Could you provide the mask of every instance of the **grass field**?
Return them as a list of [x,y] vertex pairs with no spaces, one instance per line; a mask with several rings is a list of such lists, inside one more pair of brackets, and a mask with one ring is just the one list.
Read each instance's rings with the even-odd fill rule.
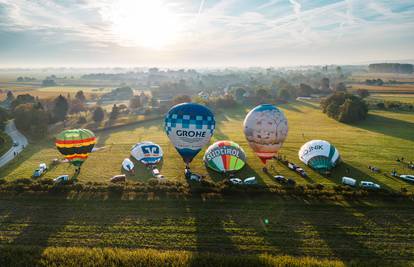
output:
[[198,252],[215,252],[228,255],[237,254],[261,254],[303,256],[334,259],[342,261],[357,260],[374,260],[384,264],[386,260],[412,261],[414,257],[414,210],[412,203],[352,202],[317,202],[297,200],[286,198],[250,198],[212,199],[208,200],[194,199],[139,199],[131,200],[109,199],[103,200],[30,197],[9,197],[1,196],[0,201],[0,246],[33,246],[40,247],[39,254],[47,247],[68,247],[72,246],[100,248],[104,247],[136,249],[179,250]]
[[409,103],[414,104],[414,94],[379,94],[375,93],[377,94],[371,94],[368,99],[369,100],[376,100],[389,101],[393,101],[405,103]]
[[[340,183],[340,179],[345,173],[345,169],[349,168],[351,173],[347,175],[360,179],[366,179],[377,182],[387,189],[399,190],[402,186],[414,191],[414,186],[401,180],[384,175],[384,173],[374,174],[367,169],[368,165],[376,166],[388,173],[394,168],[400,173],[414,173],[401,164],[397,164],[395,160],[399,157],[404,157],[407,161],[414,160],[414,154],[412,149],[414,145],[414,113],[399,113],[383,111],[372,111],[366,121],[353,125],[342,124],[329,118],[318,109],[317,104],[302,102],[296,102],[282,106],[289,121],[289,134],[284,146],[280,152],[290,160],[300,164],[297,154],[300,147],[304,142],[314,139],[324,139],[335,145],[339,150],[344,162],[335,169],[331,177],[325,177],[302,165],[311,177],[306,179],[302,178],[276,162],[271,163],[276,169],[272,174],[279,174],[294,178],[299,183],[315,182],[330,185]],[[160,144],[164,151],[164,160],[160,165],[161,171],[169,180],[184,180],[183,175],[184,164],[164,133],[162,119],[137,125],[97,133],[98,139],[97,147],[105,146],[104,150],[91,154],[88,160],[84,163],[82,171],[78,178],[82,182],[92,181],[104,182],[114,175],[121,173],[121,163],[124,158],[129,157],[129,151],[132,145],[139,141],[150,140]],[[229,139],[238,143],[245,149],[248,158],[247,165],[238,175],[243,178],[255,175],[260,183],[269,184],[275,183],[271,177],[262,172],[262,165],[260,161],[248,146],[242,131],[242,123],[248,108],[240,107],[238,108],[216,111],[217,128],[212,141]],[[0,176],[9,180],[30,176],[39,163],[44,162],[48,163],[54,158],[61,157],[54,147],[53,139],[32,144],[8,166],[0,170]],[[207,175],[213,180],[222,180],[223,177],[206,169],[202,161],[203,150],[194,160],[191,165],[193,170],[199,173]],[[46,173],[44,178],[53,178],[62,174],[72,174],[74,169],[66,164],[61,164]],[[134,180],[148,180],[152,175],[142,166],[138,166],[137,174],[129,179]]]

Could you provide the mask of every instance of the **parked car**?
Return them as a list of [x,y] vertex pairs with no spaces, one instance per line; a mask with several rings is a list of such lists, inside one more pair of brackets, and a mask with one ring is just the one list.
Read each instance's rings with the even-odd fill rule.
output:
[[399,177],[404,180],[410,182],[414,182],[414,175],[400,175]]
[[308,177],[307,173],[301,168],[299,167],[300,168],[296,168],[296,171],[303,177]]
[[342,183],[343,185],[347,185],[352,187],[356,186],[357,183],[356,179],[355,179],[348,177],[342,177]]
[[56,183],[65,182],[63,181],[68,181],[69,179],[69,175],[61,175],[57,177],[52,180]]
[[154,167],[152,170],[152,174],[154,177],[158,177],[160,175],[160,171],[156,168]]
[[195,181],[200,182],[202,178],[201,176],[197,174],[191,173],[190,178],[188,178],[192,181]]
[[41,176],[45,173],[47,169],[47,165],[45,163],[41,163],[40,165],[39,163],[39,166],[34,172],[32,176],[32,177],[37,178]]
[[125,182],[126,180],[126,175],[124,174],[120,174],[122,175],[117,175],[113,176],[110,180],[110,182],[116,183],[121,182]]
[[15,147],[19,146],[19,143],[17,142],[13,142],[13,147]]
[[233,184],[243,184],[243,181],[241,179],[237,178],[230,178],[229,181]]
[[362,181],[360,182],[360,186],[361,188],[370,189],[379,189],[381,188],[380,185],[369,181]]
[[297,166],[293,163],[288,163],[288,168],[292,170],[296,170]]
[[275,177],[274,175],[275,180],[280,183],[286,183],[287,181],[287,180],[284,176],[280,175],[276,175]]
[[257,181],[255,177],[249,177],[245,179],[244,179],[243,183],[247,185],[257,184]]
[[287,184],[290,185],[296,185],[296,181],[290,178],[288,179],[287,180]]

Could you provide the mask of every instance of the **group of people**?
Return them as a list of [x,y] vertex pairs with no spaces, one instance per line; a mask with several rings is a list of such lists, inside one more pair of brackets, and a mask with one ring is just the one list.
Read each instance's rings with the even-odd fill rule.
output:
[[376,173],[380,172],[380,169],[376,167],[369,165],[368,167],[371,171]]

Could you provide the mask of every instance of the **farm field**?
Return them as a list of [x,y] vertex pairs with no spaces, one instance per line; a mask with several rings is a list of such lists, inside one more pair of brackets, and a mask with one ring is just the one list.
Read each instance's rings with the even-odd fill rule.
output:
[[378,93],[380,94],[374,93],[376,94],[372,94],[367,98],[370,100],[376,100],[389,101],[393,101],[405,103],[409,103],[414,104],[414,94],[384,94]]
[[36,253],[41,254],[43,250],[52,247],[76,247],[113,248],[175,250],[194,252],[215,252],[229,255],[246,254],[256,255],[264,253],[274,255],[306,256],[344,261],[372,261],[383,264],[388,260],[408,262],[414,260],[414,210],[412,203],[384,202],[318,202],[298,200],[286,198],[240,198],[203,200],[199,199],[146,199],[124,200],[113,198],[104,200],[30,197],[25,196],[9,198],[3,195],[0,199],[0,247],[37,246]]
[[363,89],[365,89],[373,93],[373,92],[382,93],[397,93],[395,94],[402,93],[414,93],[414,84],[406,84],[388,85],[378,86],[380,85],[375,85],[355,84],[351,84],[352,90]]
[[[396,168],[398,173],[413,174],[405,165],[396,162],[396,157],[404,157],[406,161],[414,160],[413,148],[414,144],[414,114],[383,111],[371,111],[366,121],[353,125],[341,124],[323,114],[319,109],[316,103],[304,102],[294,102],[287,105],[281,105],[289,121],[289,135],[280,153],[289,160],[297,163],[307,171],[310,177],[305,179],[292,172],[276,161],[271,162],[275,170],[271,171],[273,175],[280,174],[295,179],[299,184],[310,183],[321,183],[327,185],[339,184],[347,168],[351,171],[346,176],[377,182],[387,189],[399,190],[403,187],[414,191],[414,185],[405,182],[385,174]],[[129,157],[129,152],[132,145],[139,141],[150,140],[161,145],[164,151],[164,160],[160,165],[161,173],[165,175],[167,179],[184,181],[183,173],[184,165],[180,157],[164,133],[162,120],[158,120],[97,133],[98,139],[97,147],[105,147],[105,149],[91,154],[89,158],[84,164],[78,178],[80,182],[108,182],[112,176],[121,173],[121,163],[124,158]],[[272,177],[263,173],[261,163],[248,146],[243,134],[242,127],[243,119],[250,108],[244,107],[215,111],[217,123],[216,131],[212,141],[230,139],[240,144],[245,150],[248,158],[247,166],[237,175],[242,178],[255,176],[261,184],[271,184],[275,183]],[[324,139],[335,145],[340,151],[343,163],[336,168],[330,178],[323,176],[300,164],[297,153],[301,145],[312,139]],[[29,145],[29,147],[7,166],[0,170],[0,177],[9,180],[26,177],[30,177],[34,169],[42,162],[49,163],[53,159],[61,156],[54,147],[54,140],[50,139]],[[193,161],[191,165],[193,171],[209,176],[206,178],[217,181],[225,179],[218,174],[207,170],[202,162],[203,150]],[[66,164],[61,164],[46,173],[43,178],[53,178],[59,175],[74,173],[74,168]],[[150,172],[143,167],[139,165],[135,175],[128,179],[146,181],[151,177]],[[379,167],[384,173],[373,173],[368,169],[368,165]]]

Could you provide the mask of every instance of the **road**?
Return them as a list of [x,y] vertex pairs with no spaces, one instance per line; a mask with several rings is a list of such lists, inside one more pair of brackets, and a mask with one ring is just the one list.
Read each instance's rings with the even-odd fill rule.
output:
[[13,142],[14,143],[18,143],[18,146],[14,146],[2,156],[0,158],[0,167],[2,167],[12,160],[15,156],[16,153],[16,155],[22,151],[28,145],[28,141],[27,138],[16,129],[13,119],[9,121],[5,128],[5,133],[6,133],[12,138]]

